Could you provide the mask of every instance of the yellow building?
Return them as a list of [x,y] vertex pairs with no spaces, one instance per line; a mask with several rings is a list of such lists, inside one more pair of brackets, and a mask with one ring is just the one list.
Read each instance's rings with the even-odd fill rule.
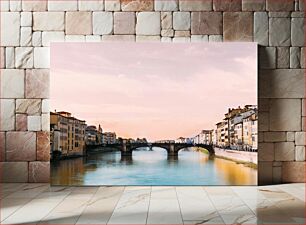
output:
[[51,112],[50,115],[51,145],[51,149],[52,153],[56,152],[63,156],[76,156],[85,154],[85,134],[86,124],[84,120],[80,120],[76,118],[71,116],[71,113],[62,111],[60,112]]

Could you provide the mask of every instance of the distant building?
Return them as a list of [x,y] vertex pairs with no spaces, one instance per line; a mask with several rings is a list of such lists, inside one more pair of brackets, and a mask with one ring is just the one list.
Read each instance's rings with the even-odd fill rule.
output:
[[51,149],[51,153],[57,153],[63,156],[68,156],[83,155],[85,152],[85,132],[86,124],[84,120],[81,120],[71,116],[71,113],[62,111],[60,112],[50,112],[50,129],[51,133],[50,137]]
[[213,130],[203,130],[193,138],[193,143],[196,144],[208,144],[206,145],[212,144],[212,134]]
[[212,140],[213,130],[202,130],[201,135],[202,133],[202,138],[201,142],[202,144],[206,144],[208,145],[212,144]]
[[104,132],[102,137],[103,143],[104,144],[115,144],[116,142],[116,133],[114,132]]
[[216,145],[220,147],[226,147],[226,146],[228,143],[228,122],[227,120],[223,120],[223,121],[216,124],[217,128],[217,130],[216,135],[217,133],[216,141]]
[[[258,147],[257,144],[258,140],[257,125],[258,121],[257,110],[257,105],[247,105],[243,108],[239,107],[235,109],[236,108],[230,108],[226,114],[224,119],[216,124],[215,129],[211,131],[211,143],[215,146],[224,148],[228,148],[237,150],[256,151]],[[201,141],[201,135],[197,135],[195,140]]]
[[252,130],[251,128],[252,132],[252,151],[257,151],[258,147],[258,115],[256,112],[254,115],[253,113],[252,124],[251,122]]
[[138,143],[148,143],[146,138],[137,138],[135,142]]
[[157,140],[159,141],[155,141],[155,143],[175,143],[175,141],[173,140]]
[[181,137],[180,137],[174,141],[176,142],[174,143],[186,143],[187,142],[187,138]]
[[251,115],[247,115],[243,120],[243,142],[244,150],[253,151],[251,150],[257,149],[257,115],[254,110],[253,113]]
[[86,127],[86,136],[85,141],[86,139],[86,145],[99,145],[103,143],[103,134],[101,126],[99,124],[98,130],[96,126],[91,125]]

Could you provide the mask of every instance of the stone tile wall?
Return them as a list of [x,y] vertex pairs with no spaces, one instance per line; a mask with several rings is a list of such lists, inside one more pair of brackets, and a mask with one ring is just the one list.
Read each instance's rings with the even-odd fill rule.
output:
[[305,182],[305,87],[304,70],[305,66],[304,19],[304,0],[298,0],[99,0],[55,0],[1,0],[1,40],[0,57],[1,61],[0,126],[0,150],[1,180],[5,182],[49,182],[49,110],[48,106],[49,90],[50,42],[134,41],[188,42],[228,42],[233,41],[258,42],[259,48],[259,184],[266,184],[288,182]]

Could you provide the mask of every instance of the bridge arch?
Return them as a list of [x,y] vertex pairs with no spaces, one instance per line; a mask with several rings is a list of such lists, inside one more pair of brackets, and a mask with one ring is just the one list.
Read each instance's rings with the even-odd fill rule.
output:
[[115,149],[121,151],[122,155],[132,155],[133,150],[143,147],[152,147],[150,148],[156,147],[164,149],[167,151],[168,155],[177,155],[179,151],[185,148],[198,147],[203,148],[209,151],[210,155],[214,155],[214,149],[212,145],[201,144],[197,144],[177,143],[118,143],[114,144],[108,144],[104,145],[96,146],[97,149],[101,149],[108,148]]
[[204,149],[208,151],[210,155],[214,155],[214,150],[212,146],[208,145],[199,146],[193,145],[195,146],[191,146],[185,147],[187,146],[181,146],[176,149],[177,153],[178,152],[184,149],[189,148],[200,148]]
[[132,147],[131,146],[130,151],[133,151],[137,149],[146,147],[149,148],[157,147],[162,149],[168,152],[169,149],[165,147],[155,146],[150,146],[146,145],[148,146],[138,146]]

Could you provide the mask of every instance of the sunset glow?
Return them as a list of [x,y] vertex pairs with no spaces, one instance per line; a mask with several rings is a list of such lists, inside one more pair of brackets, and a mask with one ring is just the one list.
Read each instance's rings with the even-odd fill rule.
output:
[[204,129],[213,129],[215,124],[219,121],[230,108],[252,104],[257,105],[257,45],[253,43],[159,43],[51,43],[51,111],[67,111],[77,118],[86,120],[87,125],[101,125],[104,131],[114,131],[119,136],[127,138],[145,137],[149,140],[174,139],[183,136],[189,137]]

